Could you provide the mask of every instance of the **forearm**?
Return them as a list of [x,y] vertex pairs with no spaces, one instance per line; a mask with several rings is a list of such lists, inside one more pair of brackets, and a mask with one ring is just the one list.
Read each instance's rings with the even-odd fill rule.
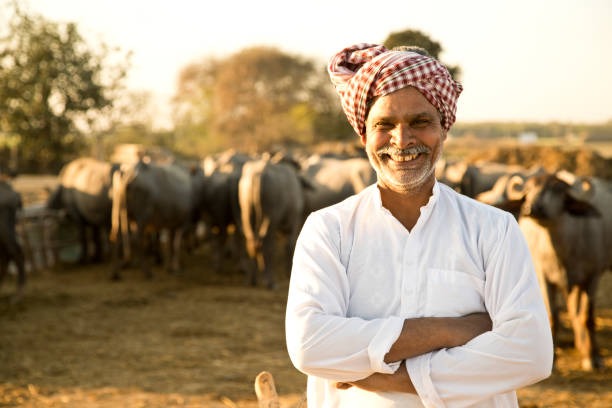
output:
[[401,333],[384,358],[385,363],[390,363],[402,360],[401,365],[395,373],[389,374],[375,373],[359,381],[337,383],[338,389],[344,389],[354,386],[370,391],[386,391],[412,393],[417,393],[403,360],[444,348],[449,348],[463,345],[475,337],[491,329],[491,321],[487,313],[475,313],[467,316],[448,318],[416,318],[404,320]]
[[440,349],[461,346],[473,338],[491,329],[491,321],[487,313],[476,313],[461,317],[430,317],[407,319],[404,322],[401,333],[384,358],[385,363],[392,363]]

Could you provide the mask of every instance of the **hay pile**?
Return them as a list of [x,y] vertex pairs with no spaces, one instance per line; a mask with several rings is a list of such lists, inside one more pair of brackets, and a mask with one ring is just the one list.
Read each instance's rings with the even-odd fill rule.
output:
[[546,146],[498,146],[473,153],[466,160],[471,163],[480,162],[494,162],[521,165],[528,168],[537,165],[541,165],[547,170],[552,172],[563,169],[574,173],[579,176],[594,176],[606,179],[612,180],[612,159],[606,158],[595,151],[586,148],[578,149],[564,149],[560,147]]

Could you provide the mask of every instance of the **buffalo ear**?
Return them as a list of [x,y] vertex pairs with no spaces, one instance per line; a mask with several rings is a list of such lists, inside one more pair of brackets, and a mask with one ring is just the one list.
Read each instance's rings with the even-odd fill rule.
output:
[[593,184],[589,179],[574,177],[573,181],[570,185],[566,195],[565,206],[567,211],[571,214],[577,216],[590,216],[601,217],[601,212],[590,203],[595,193],[595,189]]
[[565,207],[568,213],[574,216],[595,217],[601,217],[602,215],[600,211],[597,208],[587,201],[578,199],[571,195],[567,195],[565,203]]

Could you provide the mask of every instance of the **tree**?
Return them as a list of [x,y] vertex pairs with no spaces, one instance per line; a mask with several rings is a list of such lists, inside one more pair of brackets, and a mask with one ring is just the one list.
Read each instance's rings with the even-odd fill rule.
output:
[[[387,37],[383,44],[386,48],[392,48],[400,46],[415,46],[423,48],[433,57],[439,60],[439,55],[442,53],[443,49],[439,42],[433,40],[427,35],[421,31],[408,29],[403,31],[393,32]],[[445,64],[453,78],[458,79],[461,72],[459,66],[450,66]]]
[[20,139],[18,151],[20,169],[30,171],[45,170],[50,171],[57,170],[63,162],[79,153],[87,144],[83,131],[103,127],[105,113],[112,109],[114,93],[118,88],[127,71],[125,59],[114,65],[105,65],[105,61],[111,54],[111,50],[102,43],[96,53],[83,38],[74,23],[60,24],[51,22],[38,15],[27,15],[18,5],[14,2],[0,39],[0,134],[18,135]]
[[112,107],[108,112],[104,112],[105,123],[96,130],[92,130],[91,135],[97,142],[92,148],[92,154],[97,157],[104,158],[112,156],[116,146],[120,144],[140,144],[148,146],[155,146],[170,149],[174,149],[174,131],[155,129],[155,117],[159,115],[159,107],[155,102],[152,94],[147,91],[126,91],[115,97]]
[[297,56],[289,55],[273,47],[251,47],[238,52],[224,59],[208,59],[185,67],[180,73],[178,90],[174,101],[175,111],[175,123],[178,139],[191,139],[199,136],[200,140],[217,149],[232,147],[239,147],[246,150],[260,150],[293,143],[311,144],[323,136],[328,139],[331,128],[335,132],[338,127],[334,122],[339,116],[340,109],[326,74],[311,61]]

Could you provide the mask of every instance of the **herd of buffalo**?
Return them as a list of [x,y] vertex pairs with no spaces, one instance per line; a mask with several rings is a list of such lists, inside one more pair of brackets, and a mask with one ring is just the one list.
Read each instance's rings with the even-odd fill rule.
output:
[[[82,261],[110,261],[109,276],[117,280],[130,260],[137,260],[145,276],[151,277],[154,256],[162,260],[169,271],[179,272],[184,248],[205,240],[215,246],[212,263],[220,262],[223,255],[230,250],[250,285],[275,286],[275,275],[271,265],[280,243],[287,246],[282,253],[291,254],[303,222],[310,212],[342,200],[375,182],[376,176],[367,159],[361,155],[267,153],[255,155],[229,150],[206,158],[195,165],[186,166],[175,162],[162,163],[142,157],[128,162],[114,163],[87,157],[79,158],[65,165],[59,174],[57,187],[49,193],[44,209],[55,212],[79,228]],[[599,280],[603,274],[612,270],[612,181],[594,176],[580,176],[565,170],[551,171],[539,166],[528,167],[490,162],[486,163],[450,162],[441,160],[436,171],[438,180],[475,199],[511,212],[516,218],[527,240],[548,309],[554,337],[559,324],[558,294],[564,298],[583,369],[588,370],[601,368],[602,362],[595,336],[594,300]],[[21,298],[26,280],[27,253],[22,248],[17,228],[23,211],[20,194],[14,190],[9,177],[0,177],[0,283],[11,266],[17,273],[17,292],[13,300]]]

